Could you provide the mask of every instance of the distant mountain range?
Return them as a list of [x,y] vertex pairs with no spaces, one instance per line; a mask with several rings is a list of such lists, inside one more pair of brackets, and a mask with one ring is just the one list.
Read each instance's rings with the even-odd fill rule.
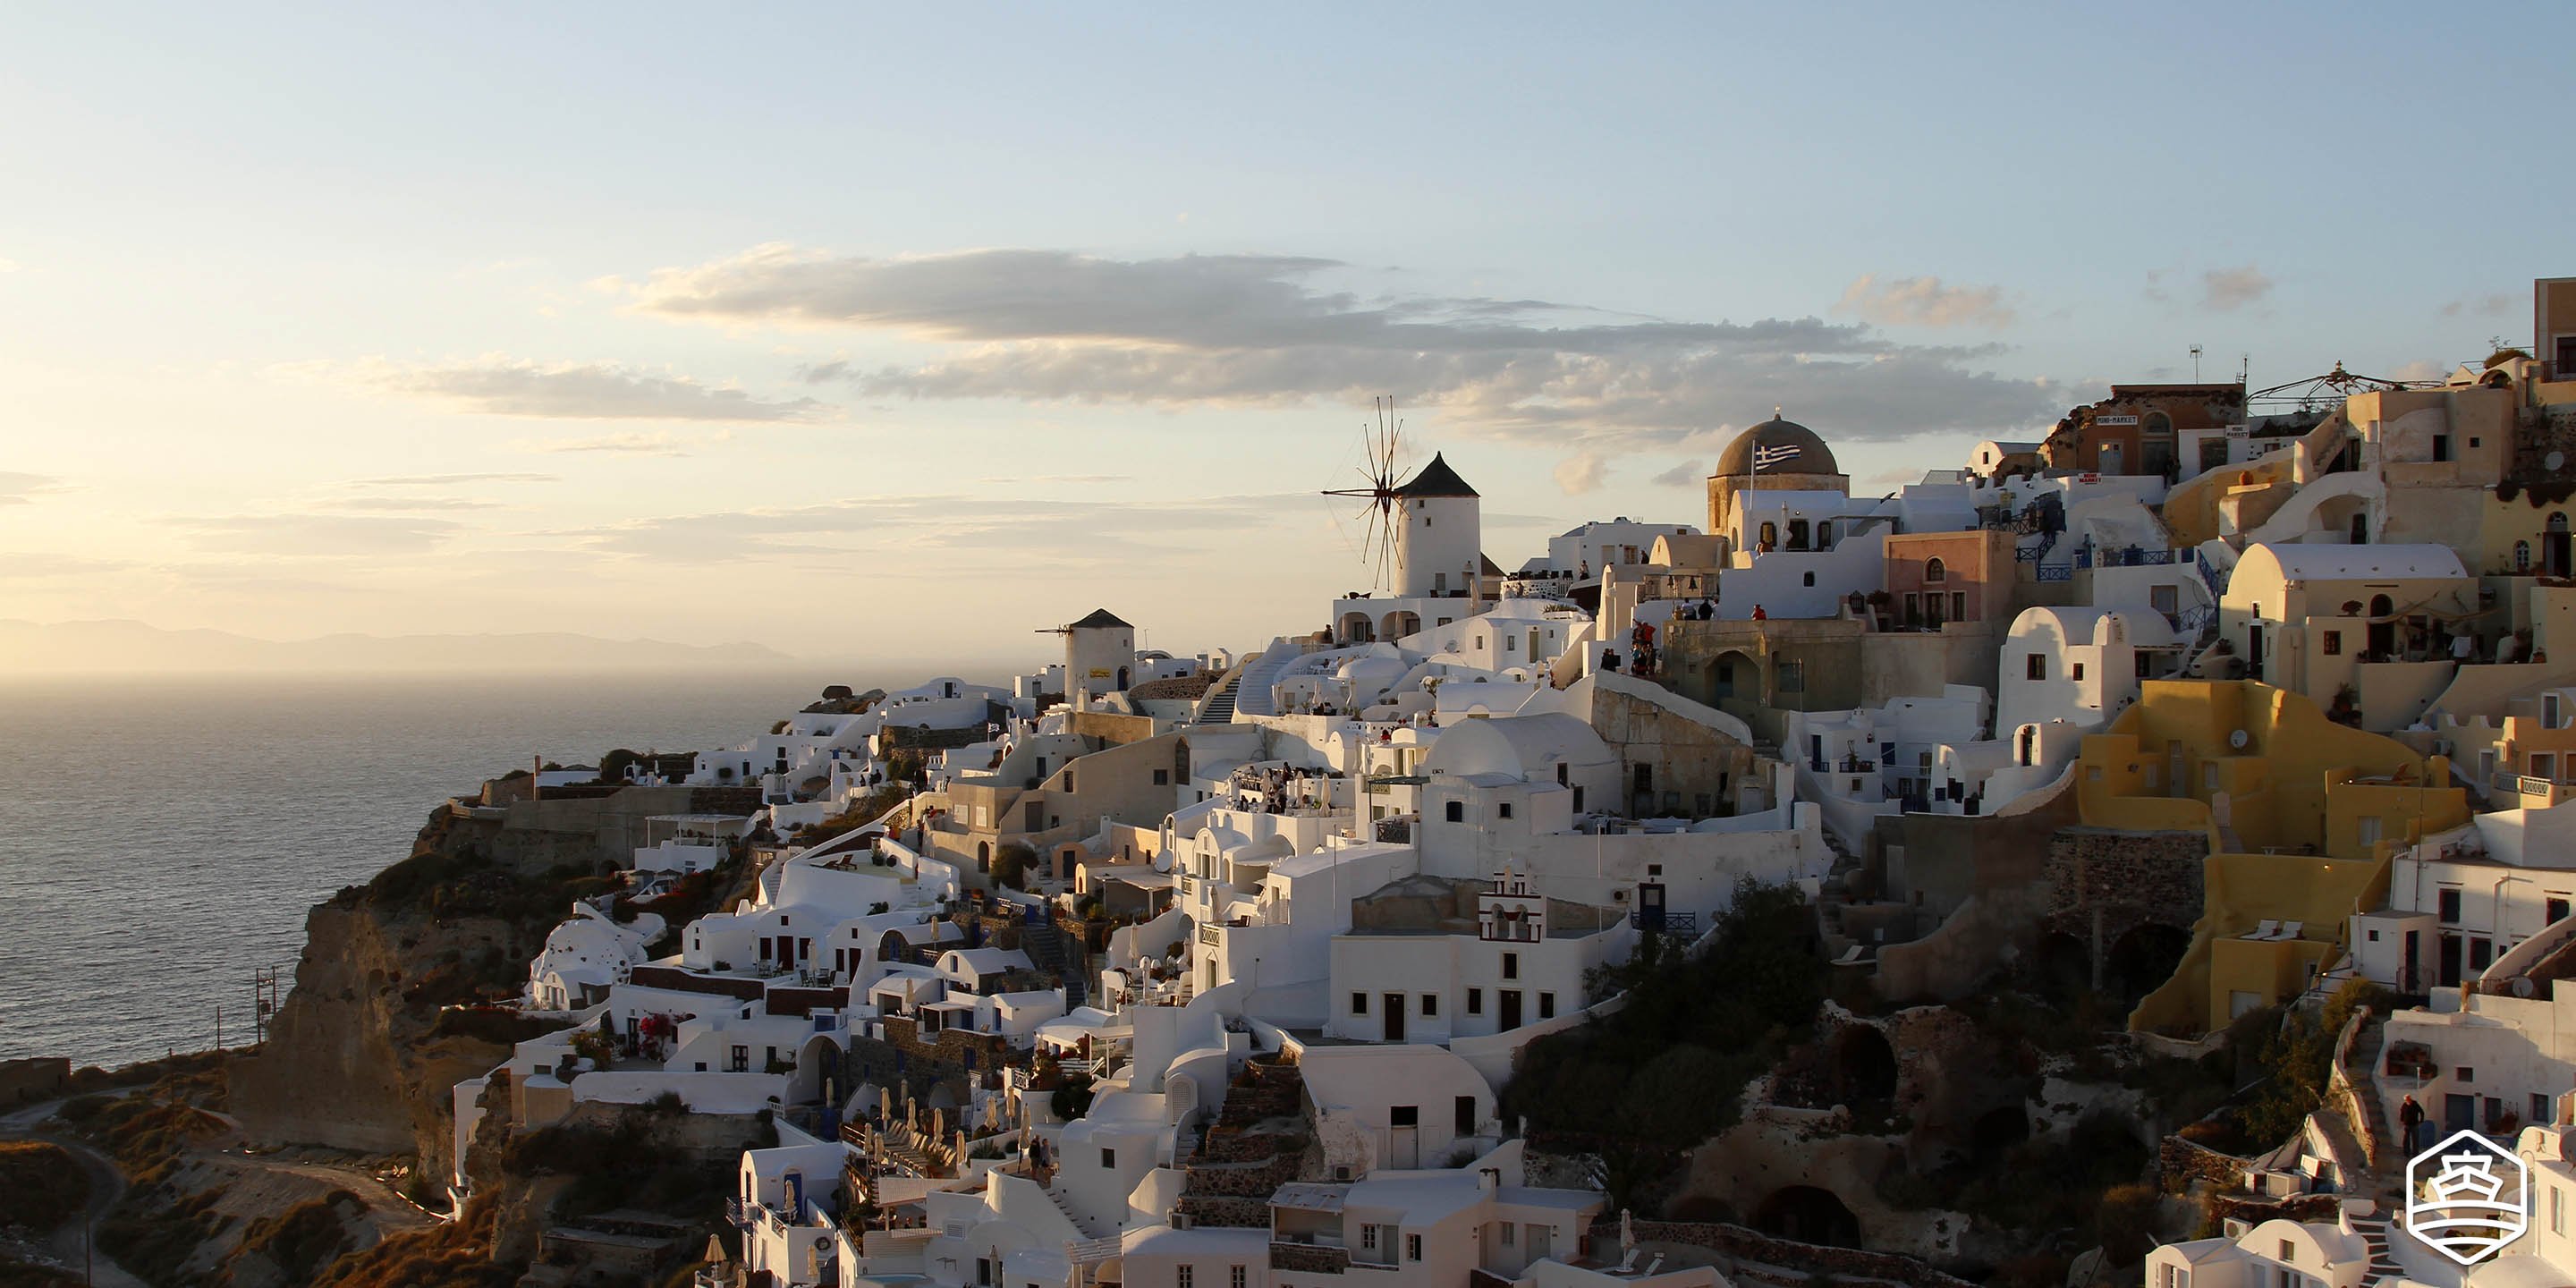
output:
[[45,623],[0,619],[0,673],[59,672],[536,671],[673,670],[788,663],[795,659],[767,646],[748,642],[699,647],[652,640],[615,640],[561,632],[377,636],[348,633],[285,642],[206,629],[164,630],[128,619]]

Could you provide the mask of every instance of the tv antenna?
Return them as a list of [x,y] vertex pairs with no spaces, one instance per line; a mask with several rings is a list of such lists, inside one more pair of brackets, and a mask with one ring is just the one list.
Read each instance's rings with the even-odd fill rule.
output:
[[2203,352],[2203,346],[2199,344],[2194,344],[2189,347],[2194,369],[2194,383],[2199,383],[2200,377],[2200,363]]
[[1374,399],[1376,425],[1362,427],[1363,460],[1357,468],[1362,486],[1325,490],[1322,495],[1362,501],[1362,508],[1355,518],[1362,526],[1361,558],[1364,564],[1374,563],[1377,571],[1373,588],[1393,589],[1394,543],[1400,498],[1397,490],[1402,449],[1402,420],[1396,416],[1396,400],[1392,395]]

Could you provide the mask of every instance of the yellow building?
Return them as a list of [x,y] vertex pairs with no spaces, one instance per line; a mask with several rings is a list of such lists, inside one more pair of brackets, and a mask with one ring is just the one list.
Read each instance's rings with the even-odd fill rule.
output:
[[2173,978],[2145,998],[2130,1016],[2131,1028],[2198,1036],[2246,1011],[2296,996],[2342,949],[2350,912],[2376,905],[2385,890],[2391,850],[2469,820],[2465,792],[2451,786],[2445,757],[2422,758],[2395,741],[2330,722],[2316,704],[2298,694],[2251,681],[2146,681],[2139,701],[2102,733],[2086,737],[2076,769],[2080,819],[2088,827],[2141,832],[2199,832],[2208,836],[2203,913]]

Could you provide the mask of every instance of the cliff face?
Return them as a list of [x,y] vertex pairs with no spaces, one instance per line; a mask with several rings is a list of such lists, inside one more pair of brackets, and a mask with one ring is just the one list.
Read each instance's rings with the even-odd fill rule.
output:
[[575,901],[621,888],[612,869],[643,836],[645,816],[681,812],[692,804],[689,788],[636,788],[578,798],[519,802],[502,809],[438,809],[416,837],[411,857],[312,909],[295,981],[260,1052],[234,1059],[227,1069],[231,1108],[253,1140],[418,1156],[425,1174],[444,1175],[451,1161],[451,1087],[504,1061],[511,1044],[543,1029],[489,1012],[453,1008],[519,994],[527,964]]

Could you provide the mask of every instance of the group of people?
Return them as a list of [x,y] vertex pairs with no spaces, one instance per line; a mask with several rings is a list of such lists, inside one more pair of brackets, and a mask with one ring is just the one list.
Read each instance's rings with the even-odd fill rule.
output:
[[1284,814],[1295,804],[1309,804],[1308,776],[1294,773],[1285,766],[1248,766],[1236,769],[1230,780],[1230,807],[1254,813]]

